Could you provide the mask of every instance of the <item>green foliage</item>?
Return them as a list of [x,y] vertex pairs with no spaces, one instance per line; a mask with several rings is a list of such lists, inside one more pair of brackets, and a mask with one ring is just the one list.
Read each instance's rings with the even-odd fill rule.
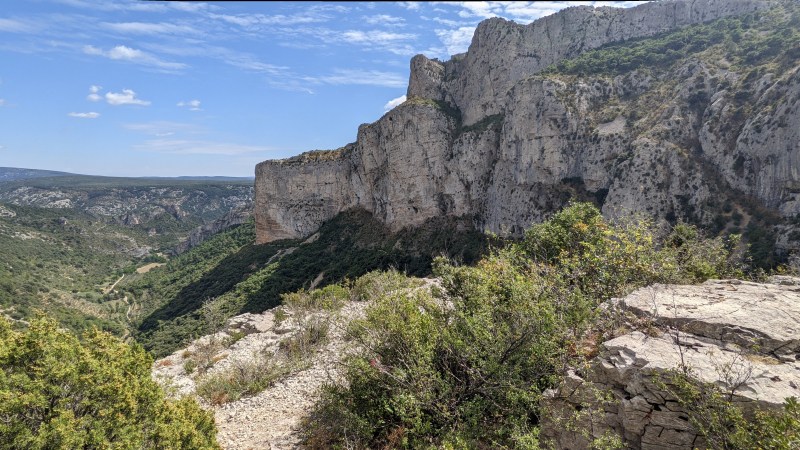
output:
[[415,275],[430,274],[433,255],[444,254],[468,263],[476,260],[486,247],[486,237],[466,224],[467,220],[446,218],[433,220],[421,227],[393,233],[364,210],[353,210],[340,215],[323,225],[316,240],[304,243],[291,240],[278,241],[263,245],[251,245],[255,237],[253,222],[219,234],[196,248],[172,260],[158,271],[148,273],[124,287],[132,291],[143,308],[143,316],[136,338],[149,350],[158,356],[166,355],[193,338],[213,331],[201,313],[202,304],[210,300],[219,305],[223,318],[246,312],[260,312],[280,304],[282,295],[312,286],[321,274],[321,287],[349,279],[353,279],[372,270],[394,267]]
[[[594,351],[584,345],[590,335],[609,331],[598,306],[603,301],[652,282],[696,282],[712,277],[740,274],[732,248],[722,238],[704,239],[696,228],[681,223],[662,240],[650,224],[643,220],[620,224],[609,224],[591,203],[573,203],[541,225],[534,225],[520,242],[495,251],[473,267],[457,266],[442,258],[437,260],[433,271],[441,280],[441,288],[420,289],[415,282],[402,283],[395,272],[382,276],[372,273],[354,283],[353,297],[371,299],[365,319],[353,322],[350,332],[364,350],[347,361],[345,383],[330,386],[308,424],[311,447],[370,448],[380,447],[505,448],[538,448],[539,400],[544,390],[553,386],[565,369]],[[620,442],[612,435],[596,442],[601,448],[614,448]],[[370,295],[371,286],[381,286],[375,295]]]
[[263,355],[252,360],[246,361],[237,361],[224,371],[215,373],[205,378],[197,384],[196,393],[214,406],[238,400],[242,397],[259,393],[289,372],[289,367],[277,365]]
[[71,333],[59,329],[53,320],[41,318],[34,320],[26,332],[12,331],[8,322],[0,317],[0,418],[0,448],[15,449],[50,449],[54,448],[85,449],[96,448],[151,449],[183,448],[218,449],[215,439],[216,432],[211,414],[201,410],[194,401],[187,399],[176,401],[167,400],[159,387],[151,378],[152,359],[138,346],[129,346],[106,333],[95,331],[86,333],[82,343]]
[[795,2],[786,1],[769,11],[724,18],[705,24],[691,25],[655,36],[608,44],[598,49],[586,52],[575,58],[564,60],[549,68],[545,73],[559,73],[575,75],[621,75],[641,68],[651,69],[666,68],[692,55],[716,46],[724,49],[728,58],[735,63],[745,66],[775,62],[785,67],[797,59],[800,42],[800,31],[796,25],[800,19],[800,9]]
[[731,394],[723,393],[716,385],[699,383],[683,372],[675,371],[668,375],[663,385],[671,392],[689,416],[690,423],[705,440],[708,448],[729,450],[740,449],[759,449],[790,450],[800,448],[800,404],[795,397],[787,398],[782,411],[768,410],[744,411],[742,407],[733,403]]

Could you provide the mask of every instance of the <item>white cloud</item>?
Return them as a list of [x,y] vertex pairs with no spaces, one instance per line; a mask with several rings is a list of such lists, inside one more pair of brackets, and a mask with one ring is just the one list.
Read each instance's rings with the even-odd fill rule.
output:
[[364,21],[368,24],[373,25],[396,26],[401,26],[405,24],[405,19],[398,17],[388,15],[384,14],[379,14],[381,15],[376,15],[364,17]]
[[158,23],[138,22],[119,22],[115,23],[103,22],[101,26],[108,29],[122,33],[151,35],[160,34],[196,34],[200,32],[193,27],[186,25],[181,25],[163,22]]
[[4,32],[21,33],[31,33],[36,31],[40,28],[36,25],[28,22],[12,19],[0,18],[0,31]]
[[346,85],[367,85],[398,88],[406,87],[407,80],[402,74],[372,70],[335,69],[333,73],[329,75],[314,77],[304,77],[303,79],[309,82],[317,84]]
[[468,48],[470,44],[475,31],[475,26],[467,26],[452,30],[436,30],[436,33],[445,46],[449,54],[452,55],[465,52]]
[[123,45],[119,45],[109,50],[105,51],[91,45],[87,45],[83,47],[83,52],[90,55],[103,56],[115,60],[129,61],[129,62],[156,67],[170,71],[180,70],[189,67],[185,64],[165,61],[149,53]]
[[195,99],[196,100],[185,101],[181,101],[177,103],[178,108],[179,107],[185,107],[189,108],[190,111],[203,111],[200,107],[201,102],[200,101]]
[[404,8],[412,11],[419,10],[421,6],[419,2],[409,1],[401,1],[396,3],[398,4],[398,5]]
[[407,95],[403,95],[401,96],[393,99],[387,102],[384,106],[384,111],[388,111],[392,109],[401,104],[407,100]]
[[331,16],[312,10],[300,14],[289,15],[239,14],[235,15],[225,14],[209,14],[209,17],[218,20],[245,28],[250,29],[260,28],[266,26],[284,26],[324,22],[330,20]]
[[102,97],[98,94],[102,88],[101,86],[93,85],[89,87],[89,92],[90,92],[87,96],[87,100],[94,102],[102,101]]
[[237,155],[262,152],[269,152],[275,150],[268,147],[243,145],[239,144],[196,140],[166,139],[156,139],[147,141],[133,147],[139,150],[162,153],[179,154],[198,154],[221,155]]
[[98,11],[126,11],[149,12],[165,12],[171,10],[176,10],[188,12],[198,12],[209,11],[218,9],[217,6],[201,2],[160,2],[138,1],[119,1],[97,0],[55,0],[60,3],[75,7],[95,10]]
[[133,90],[127,89],[123,89],[121,93],[107,92],[105,96],[107,102],[112,105],[135,105],[148,106],[152,102],[143,100],[136,98],[136,94]]
[[396,33],[377,30],[366,31],[354,30],[350,30],[342,33],[341,37],[345,42],[354,43],[366,43],[379,44],[399,41],[412,40],[416,38],[415,34]]
[[97,118],[101,115],[100,114],[96,112],[88,112],[82,113],[74,112],[70,112],[67,116],[78,118],[82,118],[93,119]]
[[6,100],[4,99],[0,99],[0,106],[4,106],[6,102]]

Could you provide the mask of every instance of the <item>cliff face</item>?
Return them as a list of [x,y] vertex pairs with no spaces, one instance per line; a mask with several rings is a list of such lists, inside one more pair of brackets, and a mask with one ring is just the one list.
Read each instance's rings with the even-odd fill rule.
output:
[[[261,162],[256,169],[255,211],[258,243],[309,235],[325,221],[352,207],[362,207],[396,230],[441,215],[470,216],[478,229],[514,236],[573,197],[596,200],[607,217],[643,211],[658,219],[682,218],[706,224],[744,228],[752,216],[771,214],[789,219],[800,213],[800,64],[796,58],[779,69],[766,63],[756,68],[730,63],[724,50],[697,52],[659,70],[643,67],[624,72],[585,76],[542,70],[554,64],[612,42],[651,36],[685,26],[766,9],[777,5],[767,0],[737,1],[698,0],[650,3],[630,9],[574,7],[524,26],[500,19],[485,20],[478,27],[468,52],[443,63],[418,55],[412,59],[407,101],[373,123],[360,126],[356,142],[336,151],[312,152],[286,160]],[[784,245],[792,247],[792,240],[784,236]]]

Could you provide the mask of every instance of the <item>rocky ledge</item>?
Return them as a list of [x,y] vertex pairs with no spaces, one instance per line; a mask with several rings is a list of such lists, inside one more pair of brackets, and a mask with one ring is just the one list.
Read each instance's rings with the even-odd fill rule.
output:
[[[693,428],[688,415],[668,388],[669,373],[675,370],[683,371],[699,382],[715,384],[747,412],[757,408],[779,408],[787,398],[800,396],[800,278],[772,277],[768,283],[755,283],[736,280],[711,280],[701,285],[691,286],[655,285],[637,290],[623,299],[613,302],[613,307],[635,315],[640,324],[639,329],[605,342],[586,370],[574,370],[559,388],[550,392],[544,403],[552,413],[544,422],[542,432],[560,449],[588,448],[589,435],[595,438],[609,432],[623,437],[627,449],[684,449],[703,448],[704,440]],[[574,430],[592,430],[588,433],[570,431],[563,424],[576,421]],[[575,414],[587,408],[596,414]]]

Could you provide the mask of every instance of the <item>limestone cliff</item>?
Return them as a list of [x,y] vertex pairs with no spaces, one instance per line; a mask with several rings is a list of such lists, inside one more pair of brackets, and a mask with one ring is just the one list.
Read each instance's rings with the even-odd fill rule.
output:
[[[420,55],[412,59],[407,101],[371,124],[361,125],[356,142],[334,151],[311,152],[285,160],[261,162],[256,169],[256,222],[258,243],[308,235],[339,212],[356,207],[365,209],[396,230],[441,215],[468,216],[478,229],[514,236],[575,197],[597,201],[607,217],[643,211],[658,219],[683,219],[734,231],[745,229],[752,218],[771,217],[770,226],[790,220],[800,213],[800,61],[796,52],[782,53],[780,65],[774,59],[732,64],[736,49],[714,44],[677,55],[668,64],[584,75],[553,69],[554,65],[615,42],[636,40],[727,17],[751,17],[747,23],[760,23],[754,14],[794,16],[797,5],[771,0],[680,0],[650,3],[629,9],[573,7],[524,26],[501,19],[489,19],[479,24],[468,52],[443,63]],[[781,245],[794,247],[792,226],[779,227]]]

